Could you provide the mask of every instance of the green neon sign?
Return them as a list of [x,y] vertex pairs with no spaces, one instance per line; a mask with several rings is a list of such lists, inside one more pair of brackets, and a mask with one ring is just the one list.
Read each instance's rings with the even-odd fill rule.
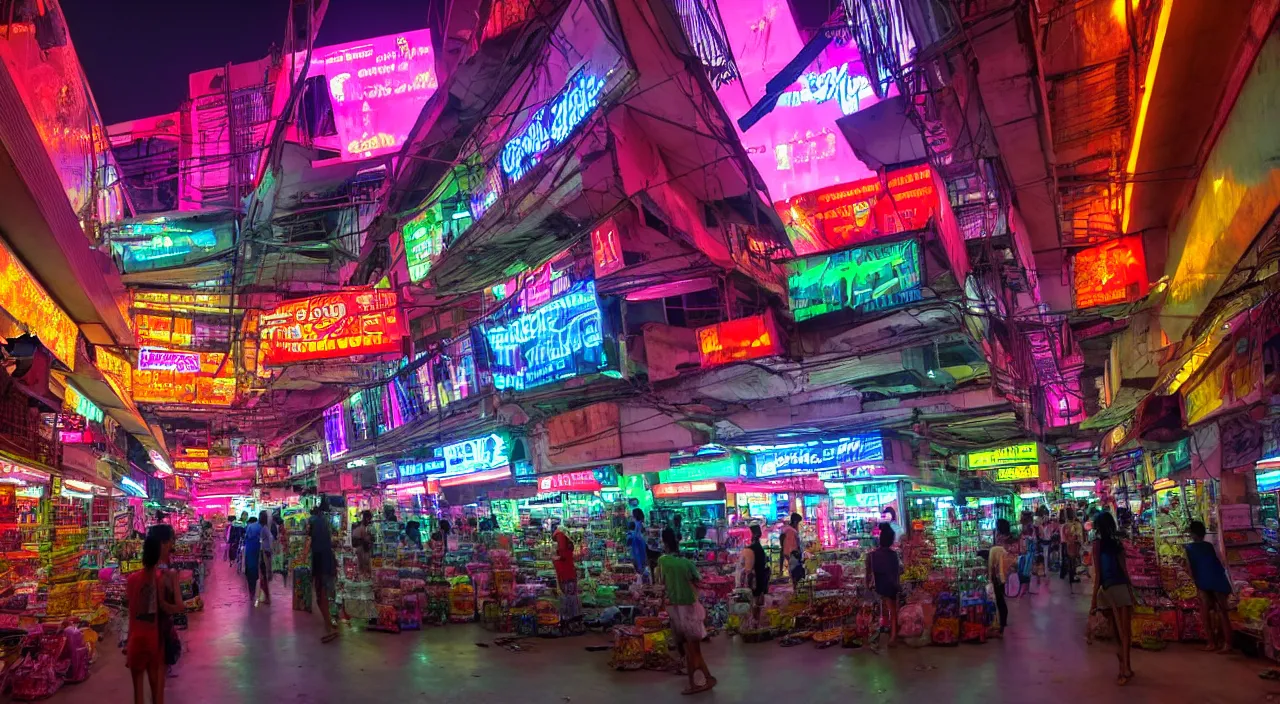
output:
[[742,459],[735,454],[711,460],[691,463],[661,471],[659,475],[659,483],[665,483],[734,479],[741,476]]

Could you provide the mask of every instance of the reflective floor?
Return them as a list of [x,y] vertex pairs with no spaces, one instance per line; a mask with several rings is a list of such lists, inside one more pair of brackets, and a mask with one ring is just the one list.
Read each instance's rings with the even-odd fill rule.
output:
[[[345,630],[338,642],[322,645],[319,616],[291,611],[289,594],[276,579],[278,599],[273,606],[249,606],[243,581],[220,563],[208,580],[205,612],[191,615],[192,627],[184,635],[188,648],[177,677],[167,681],[169,704],[210,703],[378,702],[421,701],[474,704],[482,702],[650,704],[691,700],[680,695],[684,680],[671,674],[611,671],[607,652],[586,652],[585,647],[609,642],[600,636],[535,641],[530,652],[514,653],[500,648],[476,646],[494,636],[476,626],[452,626],[396,635]],[[706,702],[786,702],[790,704],[863,701],[915,703],[1069,702],[1094,704],[1148,702],[1179,704],[1280,702],[1280,684],[1257,677],[1268,664],[1258,659],[1202,653],[1187,645],[1153,653],[1135,651],[1132,662],[1138,676],[1124,689],[1115,686],[1115,660],[1111,644],[1086,645],[1082,637],[1088,597],[1066,595],[1063,583],[1055,581],[1050,592],[1012,601],[1010,630],[1005,640],[953,648],[893,649],[879,654],[864,650],[781,648],[775,643],[747,645],[718,636],[707,649],[709,663],[720,683],[715,691],[691,699]],[[121,654],[113,650],[103,654],[88,682],[63,687],[50,701],[59,704],[100,704],[129,701],[131,687]]]

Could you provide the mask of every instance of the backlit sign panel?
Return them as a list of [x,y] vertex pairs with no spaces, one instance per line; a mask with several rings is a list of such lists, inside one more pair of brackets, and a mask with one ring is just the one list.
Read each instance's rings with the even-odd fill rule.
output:
[[601,485],[592,470],[574,472],[538,477],[538,493],[579,492],[592,492],[601,490]]
[[139,352],[137,369],[141,371],[172,371],[186,373],[198,373],[200,369],[200,353],[174,351],[154,348],[144,347]]
[[200,361],[198,372],[182,372],[170,370],[134,370],[134,400],[141,403],[177,403],[197,405],[226,406],[233,402],[236,394],[236,381],[234,364],[227,360],[224,353],[203,353],[197,353]]
[[502,171],[512,183],[517,182],[540,162],[543,156],[566,141],[597,107],[599,98],[605,86],[605,80],[582,71],[572,78],[562,92],[547,105],[534,112],[527,122],[503,147],[500,158]]
[[326,453],[331,460],[343,456],[349,449],[346,424],[342,403],[337,403],[327,408],[323,415],[323,429]]
[[311,73],[322,73],[327,83],[343,161],[354,161],[394,153],[406,140],[425,104],[438,87],[430,30],[419,30],[315,49]]
[[659,473],[659,481],[664,484],[699,481],[735,479],[742,475],[742,461],[738,455],[730,455],[710,460],[695,462],[674,467]]
[[494,321],[482,327],[482,334],[488,345],[490,370],[495,389],[520,391],[552,383],[583,374],[598,372],[607,369],[601,316],[594,281],[581,281],[571,285],[564,293],[531,310],[519,305],[514,310],[525,312],[515,315],[501,315]]
[[446,445],[440,449],[440,455],[444,458],[445,464],[444,478],[503,468],[509,464],[509,441],[504,436],[494,433],[484,436]]
[[127,238],[131,241],[112,241],[112,248],[119,257],[125,272],[137,272],[182,265],[188,261],[209,255],[228,246],[230,241],[225,237],[220,238],[212,227],[195,230],[172,223],[136,223],[124,225],[119,231],[111,233],[112,238]]
[[1127,303],[1145,296],[1149,286],[1142,237],[1136,235],[1115,239],[1094,247],[1082,250],[1076,254],[1073,262],[1076,308]]
[[74,370],[76,341],[79,331],[76,325],[29,273],[4,243],[0,241],[0,308],[32,334],[60,361]]
[[761,314],[698,328],[695,335],[699,346],[699,354],[702,367],[709,367],[746,360],[779,355],[783,350],[777,329],[770,314]]
[[594,271],[597,279],[604,277],[621,269],[625,266],[623,258],[619,232],[618,228],[614,220],[610,218],[593,230],[591,237]]
[[404,224],[401,229],[401,235],[406,257],[408,272],[411,280],[416,283],[425,279],[435,261],[444,253],[444,228],[441,211],[437,204],[428,208]]
[[972,470],[984,469],[1007,465],[1017,465],[1038,462],[1038,446],[1034,441],[1030,441],[1002,447],[971,452],[967,456],[968,468]]
[[284,303],[260,318],[261,344],[266,364],[277,365],[310,360],[348,357],[354,355],[391,353],[399,351],[403,330],[395,292],[386,290],[361,289],[314,296]]
[[792,261],[786,264],[789,299],[796,322],[843,310],[870,313],[891,309],[920,301],[922,278],[919,244],[915,239],[896,242],[862,246],[827,255],[818,255]]
[[1038,480],[1040,467],[1036,464],[1028,464],[1026,465],[1020,465],[1000,467],[994,470],[993,475],[993,480],[1000,483],[1028,481]]
[[743,448],[752,454],[755,477],[762,478],[836,470],[858,464],[883,462],[886,458],[886,449],[882,437],[878,432],[829,440],[764,446],[751,446]]
[[775,205],[797,254],[806,255],[836,250],[905,232],[923,229],[940,206],[932,169],[928,164],[893,170],[886,174],[887,187],[878,176],[828,187],[794,197]]
[[666,484],[657,484],[651,489],[655,498],[669,498],[692,494],[706,493],[718,491],[720,484],[714,481],[704,481],[700,482],[681,482]]
[[413,477],[427,475],[438,475],[446,473],[446,462],[441,456],[431,458],[417,458],[396,460],[395,467],[400,477]]

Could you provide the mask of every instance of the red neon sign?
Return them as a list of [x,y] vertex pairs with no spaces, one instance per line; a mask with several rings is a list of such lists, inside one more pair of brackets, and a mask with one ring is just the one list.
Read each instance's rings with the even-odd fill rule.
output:
[[614,220],[611,218],[593,231],[591,239],[595,274],[597,279],[601,278],[622,269],[625,265],[623,260],[618,229]]
[[568,492],[592,492],[601,490],[601,485],[591,470],[586,471],[573,472],[541,477],[539,479],[539,493]]
[[931,167],[926,164],[886,172],[887,188],[878,176],[829,187],[801,195],[775,204],[798,255],[826,252],[905,232],[923,229],[937,210],[939,201]]
[[719,487],[719,483],[712,481],[702,481],[698,482],[675,482],[655,485],[652,490],[654,497],[663,498],[702,493],[715,492]]
[[1074,273],[1076,308],[1082,308],[1131,302],[1147,294],[1149,284],[1141,236],[1125,236],[1076,253],[1074,261]]
[[725,322],[696,329],[702,368],[746,360],[778,355],[783,351],[775,323],[769,313]]
[[379,354],[399,351],[403,328],[394,291],[362,289],[320,295],[287,302],[260,317],[260,337],[265,363],[271,365],[365,354]]

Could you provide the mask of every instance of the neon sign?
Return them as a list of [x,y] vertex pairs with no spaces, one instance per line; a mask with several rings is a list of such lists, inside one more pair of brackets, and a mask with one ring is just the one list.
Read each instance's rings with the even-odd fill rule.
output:
[[394,465],[400,477],[443,474],[446,472],[446,461],[442,458],[422,458],[398,460]]
[[734,479],[742,475],[742,460],[735,454],[707,461],[689,463],[659,472],[659,481],[664,484],[713,480]]
[[184,352],[145,347],[139,351],[137,369],[141,371],[151,371],[164,370],[185,373],[198,373],[200,369],[200,353]]
[[580,72],[552,102],[536,111],[522,129],[506,143],[501,153],[500,161],[503,172],[512,183],[518,181],[540,162],[544,155],[564,142],[586,119],[597,107],[599,98],[605,86],[604,79]]
[[345,418],[343,414],[343,403],[337,403],[327,408],[323,415],[323,428],[326,452],[327,456],[331,459],[339,458],[349,450]]
[[692,494],[704,493],[717,491],[720,485],[713,481],[703,481],[701,482],[682,482],[666,484],[657,484],[652,489],[653,497],[660,498],[666,498]]
[[402,241],[405,251],[408,272],[412,281],[416,283],[425,279],[434,263],[444,253],[444,230],[439,204],[425,210],[406,223],[401,230]]
[[73,408],[76,413],[82,416],[89,421],[102,423],[105,417],[103,411],[95,404],[69,385],[66,389],[66,400],[69,406]]
[[991,468],[1006,465],[1015,465],[1038,462],[1038,446],[1033,440],[1003,447],[977,451],[968,453],[967,458],[968,468],[972,470]]
[[1131,302],[1145,296],[1148,286],[1148,281],[1144,251],[1141,236],[1127,236],[1076,253],[1074,260],[1074,281],[1076,308],[1082,308]]
[[134,370],[134,401],[147,403],[180,403],[222,406],[229,405],[234,401],[236,390],[235,365],[226,363],[226,353],[198,353],[199,369],[194,372],[183,372],[168,370]]
[[[754,476],[758,478],[804,474],[841,469],[856,464],[883,462],[886,458],[886,449],[882,437],[878,432],[868,434],[802,443],[745,447],[753,456]],[[868,474],[874,476],[874,471]]]
[[601,278],[622,269],[625,265],[622,254],[618,229],[614,220],[611,218],[594,230],[591,237],[594,271],[597,279]]
[[927,163],[916,166],[890,171],[886,174],[887,188],[878,176],[824,188],[797,196],[775,205],[795,249],[799,255],[814,254],[838,249],[905,232],[923,229],[940,206],[932,168]]
[[[191,254],[207,255],[220,247],[219,236],[212,228],[196,231],[164,223],[148,223],[144,224],[125,225],[120,232],[112,237],[126,237],[136,240],[126,242],[112,241],[112,248],[121,259],[125,271],[142,271],[180,264]],[[147,236],[151,238],[138,240],[136,238]]]
[[862,98],[875,96],[867,75],[850,72],[850,63],[846,62],[819,72],[811,72],[804,75],[797,82],[801,85],[798,89],[785,92],[778,98],[777,107],[795,107],[807,103],[821,104],[833,100],[837,101],[844,116],[860,110]]
[[739,361],[779,355],[783,350],[776,326],[768,313],[697,328],[696,335],[702,367],[710,367]]
[[603,345],[602,321],[593,280],[573,283],[562,295],[552,298],[540,306],[504,321],[483,326],[482,331],[490,352],[490,369],[496,389],[526,390],[579,375],[604,370],[607,366]]
[[602,488],[593,471],[587,470],[540,477],[538,481],[538,493],[577,492],[591,492],[598,491]]
[[1029,464],[1025,465],[1007,466],[997,468],[994,472],[994,481],[1002,483],[1028,481],[1031,480],[1038,480],[1039,476],[1039,466],[1035,464]]
[[265,363],[277,365],[301,361],[346,357],[359,354],[379,354],[399,351],[403,332],[394,291],[363,289],[314,296],[284,303],[260,318],[260,337]]
[[75,369],[75,349],[79,330],[64,310],[59,307],[4,244],[0,242],[0,307],[23,327],[40,339],[41,343],[51,351],[55,357],[69,368]]
[[444,459],[446,468],[443,477],[451,477],[503,468],[509,464],[509,442],[501,435],[495,433],[455,443],[440,448],[440,453]]
[[799,259],[786,264],[789,297],[792,311],[797,322],[845,309],[866,313],[886,310],[922,300],[919,246],[915,239],[890,243],[858,247],[831,254]]

